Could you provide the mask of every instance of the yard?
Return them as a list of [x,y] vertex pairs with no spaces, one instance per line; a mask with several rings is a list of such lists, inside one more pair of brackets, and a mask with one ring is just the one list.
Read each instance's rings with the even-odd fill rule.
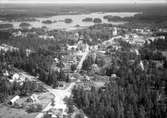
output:
[[[0,104],[0,118],[34,118],[38,113],[39,112],[33,113],[28,113],[26,110],[27,105],[31,103],[27,103],[26,101],[28,97],[25,97],[20,99],[19,98],[18,103],[22,103],[24,104],[24,108],[19,109],[15,108],[11,108],[13,107],[5,104]],[[37,93],[39,101],[43,108],[46,107],[47,103],[48,105],[54,97],[51,93],[47,92],[38,94]]]

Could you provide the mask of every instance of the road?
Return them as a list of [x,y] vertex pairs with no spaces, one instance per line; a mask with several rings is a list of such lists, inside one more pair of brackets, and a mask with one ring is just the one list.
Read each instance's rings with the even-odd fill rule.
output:
[[84,52],[80,61],[75,71],[75,72],[79,72],[81,69],[84,61],[89,53],[89,45],[87,43],[86,47],[85,52]]
[[[67,106],[64,101],[64,98],[68,97],[68,98],[70,97],[72,92],[71,92],[73,87],[74,87],[76,83],[74,82],[72,82],[69,86],[69,87],[64,90],[56,89],[54,89],[48,86],[44,83],[40,81],[38,82],[42,83],[45,88],[46,89],[51,93],[54,95],[54,102],[55,102],[54,106],[50,105],[52,104],[50,103],[43,109],[41,113],[40,113],[34,118],[42,118],[44,114],[45,113],[50,109],[54,108],[58,109],[62,109],[63,111],[63,115],[67,115],[66,111],[67,107]],[[89,47],[87,44],[86,47],[85,52],[84,52],[80,61],[75,72],[79,72],[82,67],[82,65],[84,61],[89,53]]]
[[64,101],[64,98],[72,96],[71,95],[71,91],[75,84],[74,82],[70,84],[69,87],[64,90],[55,89],[47,88],[49,87],[45,88],[51,93],[54,95],[54,102],[55,102],[54,106],[50,105],[52,104],[50,103],[43,109],[41,113],[40,113],[34,118],[42,118],[44,116],[44,112],[45,113],[49,110],[53,108],[56,109],[54,108],[58,109],[62,109],[63,111],[63,115],[67,115],[66,110],[67,106]]

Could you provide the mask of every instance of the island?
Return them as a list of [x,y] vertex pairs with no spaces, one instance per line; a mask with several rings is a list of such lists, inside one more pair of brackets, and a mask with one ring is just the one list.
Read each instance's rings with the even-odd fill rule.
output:
[[43,21],[42,22],[42,23],[47,24],[52,24],[52,21],[50,20],[45,20]]
[[94,18],[93,22],[96,23],[101,23],[103,21],[99,18]]
[[67,18],[63,21],[66,23],[72,23],[72,19],[68,18]]
[[84,22],[92,22],[93,20],[93,18],[89,17],[87,17],[81,20]]
[[102,18],[104,19],[108,19],[114,17],[111,15],[106,15]]
[[23,22],[24,23],[22,23],[18,26],[23,29],[29,29],[31,25],[31,24]]
[[108,19],[106,19],[110,22],[111,21],[124,21],[125,19],[118,16],[114,16],[112,17],[108,17]]

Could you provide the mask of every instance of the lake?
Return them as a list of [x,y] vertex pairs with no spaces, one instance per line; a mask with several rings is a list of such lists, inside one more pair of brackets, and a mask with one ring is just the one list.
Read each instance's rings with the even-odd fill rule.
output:
[[[120,24],[124,24],[126,22],[108,22],[108,20],[102,18],[106,15],[109,15],[123,17],[131,17],[137,14],[140,14],[137,12],[105,12],[101,13],[103,12],[99,12],[97,13],[84,14],[70,15],[60,15],[48,17],[44,18],[46,17],[42,17],[40,18],[38,17],[34,18],[38,21],[27,21],[25,22],[31,24],[32,27],[39,28],[43,26],[46,26],[49,30],[58,29],[69,30],[73,30],[75,29],[91,26],[95,24],[92,22],[83,22],[82,20],[87,17],[96,18],[100,18],[102,21],[102,23],[108,23],[116,25]],[[0,22],[3,23],[9,23],[13,24],[14,28],[19,28],[19,26],[21,22],[17,22],[14,21],[10,22]],[[46,20],[57,21],[59,22],[55,22],[51,24],[45,24],[41,22]],[[69,18],[73,20],[73,22],[71,23],[66,23],[62,21],[67,18],[68,18]],[[78,27],[75,26],[78,25]]]

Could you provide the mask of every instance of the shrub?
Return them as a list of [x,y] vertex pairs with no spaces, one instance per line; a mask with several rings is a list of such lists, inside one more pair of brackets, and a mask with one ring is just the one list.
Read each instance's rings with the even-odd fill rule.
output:
[[84,115],[81,113],[80,113],[76,115],[75,118],[84,118]]
[[42,109],[42,105],[40,104],[31,104],[27,109],[28,114],[29,113],[36,112],[40,112]]
[[45,113],[43,118],[52,118],[51,114],[46,113],[46,115]]

